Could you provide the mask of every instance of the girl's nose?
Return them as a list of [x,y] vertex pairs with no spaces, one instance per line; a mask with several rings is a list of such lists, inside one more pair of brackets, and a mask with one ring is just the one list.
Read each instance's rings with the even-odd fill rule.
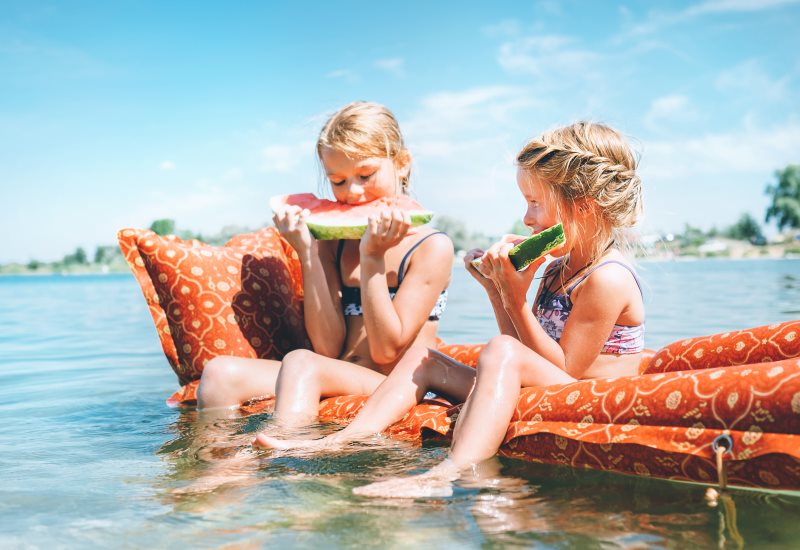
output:
[[360,202],[363,200],[364,192],[364,187],[359,183],[351,181],[348,186],[347,202],[352,204]]
[[527,227],[531,228],[535,228],[536,226],[536,218],[528,212],[526,212],[526,213],[523,217],[523,224]]

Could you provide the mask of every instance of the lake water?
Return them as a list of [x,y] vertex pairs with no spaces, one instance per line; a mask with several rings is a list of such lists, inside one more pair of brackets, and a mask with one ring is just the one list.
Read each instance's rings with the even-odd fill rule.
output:
[[[167,408],[163,401],[176,387],[176,380],[164,358],[139,289],[131,275],[67,277],[0,277],[0,548],[73,547],[258,547],[273,545],[312,547],[489,547],[505,545],[532,547],[737,547],[729,525],[733,515],[704,502],[705,487],[502,459],[486,464],[483,480],[462,480],[452,497],[413,501],[377,501],[353,497],[351,489],[371,481],[428,467],[442,458],[447,448],[435,444],[421,448],[378,439],[362,451],[311,457],[255,453],[248,449],[252,432],[270,424],[269,414],[244,418],[216,418]],[[800,260],[645,262],[639,266],[647,298],[647,345],[654,348],[684,337],[800,318]],[[734,490],[735,524],[745,544],[751,547],[797,547],[800,536],[800,495]],[[448,342],[481,342],[496,332],[487,301],[462,269],[456,268],[441,336]],[[334,429],[330,426],[314,426],[309,432],[322,433]],[[234,480],[204,493],[220,479]]]

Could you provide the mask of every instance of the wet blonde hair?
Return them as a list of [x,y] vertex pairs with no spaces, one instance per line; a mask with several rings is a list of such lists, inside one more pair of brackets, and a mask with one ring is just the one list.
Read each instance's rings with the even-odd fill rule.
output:
[[559,218],[573,235],[578,227],[575,214],[578,208],[587,208],[596,222],[597,231],[591,252],[590,263],[597,261],[609,247],[625,248],[624,230],[636,225],[643,208],[641,180],[636,172],[638,159],[622,135],[606,125],[588,122],[579,122],[572,125],[550,131],[529,142],[518,155],[517,162],[520,167],[539,179],[557,206]]
[[[317,154],[321,162],[323,147],[328,147],[342,152],[352,158],[381,157],[391,159],[395,164],[400,161],[410,162],[409,153],[405,146],[398,122],[392,112],[384,106],[376,103],[357,101],[344,106],[331,116],[321,130],[317,144]],[[409,193],[410,167],[408,174],[400,179],[401,191],[405,194]]]

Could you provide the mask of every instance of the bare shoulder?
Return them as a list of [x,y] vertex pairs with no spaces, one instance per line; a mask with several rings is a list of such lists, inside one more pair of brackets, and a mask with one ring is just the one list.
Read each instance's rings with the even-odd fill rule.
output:
[[427,260],[439,258],[451,260],[454,253],[454,246],[452,241],[449,236],[444,233],[439,232],[431,230],[426,233],[421,233],[417,238],[417,242],[421,241],[413,256],[419,255]]
[[606,291],[621,291],[630,288],[637,288],[637,283],[634,275],[635,271],[634,267],[627,261],[620,259],[614,258],[614,262],[605,263],[591,275],[587,280],[587,286],[592,286],[596,285]]
[[412,272],[418,276],[422,274],[427,274],[428,278],[434,277],[438,278],[438,273],[449,279],[452,269],[454,250],[454,245],[448,235],[430,230],[425,233],[418,234],[413,242],[419,244],[410,257],[407,269],[407,273],[411,274]]

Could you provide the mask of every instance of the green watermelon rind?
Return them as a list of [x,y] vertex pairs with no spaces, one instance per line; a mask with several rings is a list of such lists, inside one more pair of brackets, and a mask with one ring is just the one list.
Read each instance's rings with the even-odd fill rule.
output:
[[509,259],[517,271],[521,271],[529,265],[552,250],[566,243],[562,224],[560,223],[528,238],[514,247],[509,253]]
[[[541,257],[565,243],[565,237],[562,224],[560,223],[529,237],[517,245],[509,251],[509,259],[517,271],[521,271]],[[477,258],[471,262],[473,266],[477,268],[480,264],[481,258]]]
[[[307,225],[312,235],[318,240],[356,240],[361,238],[367,229],[366,219],[363,224],[356,223],[351,225],[333,225],[313,222],[313,218],[306,221]],[[432,220],[434,213],[430,211],[417,211],[410,214],[412,226],[417,226],[427,224]]]

